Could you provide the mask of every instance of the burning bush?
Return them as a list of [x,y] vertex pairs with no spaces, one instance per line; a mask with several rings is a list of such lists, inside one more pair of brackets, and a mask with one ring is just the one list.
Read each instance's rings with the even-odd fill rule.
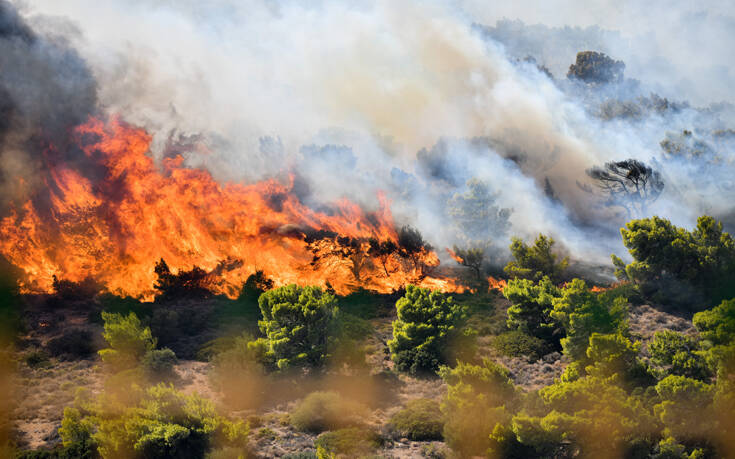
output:
[[54,274],[52,287],[54,293],[59,300],[71,302],[74,301],[81,301],[90,300],[101,290],[101,286],[92,278],[88,277],[78,282],[58,278]]
[[440,292],[409,285],[404,296],[396,302],[397,318],[393,323],[393,339],[388,342],[392,358],[399,370],[415,374],[432,374],[443,364],[450,363],[452,359],[452,345],[460,348],[463,343],[456,342],[464,336],[461,329],[467,318],[467,307],[453,303],[452,297],[447,297]]
[[158,298],[165,299],[173,299],[190,297],[199,298],[208,296],[212,293],[208,287],[209,281],[209,274],[205,271],[197,266],[188,271],[184,270],[180,270],[177,274],[173,274],[164,259],[162,258],[157,262],[154,270],[157,276],[157,280],[154,286],[158,293]]

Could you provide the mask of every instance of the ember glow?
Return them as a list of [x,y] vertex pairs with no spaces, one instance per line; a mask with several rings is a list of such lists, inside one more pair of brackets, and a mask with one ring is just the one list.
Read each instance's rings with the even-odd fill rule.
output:
[[113,293],[150,299],[154,295],[155,264],[162,257],[174,272],[199,267],[209,272],[208,289],[234,298],[249,275],[260,269],[278,285],[292,283],[329,286],[342,295],[361,287],[386,293],[410,283],[453,292],[459,288],[450,280],[430,276],[440,262],[435,253],[424,248],[415,253],[396,251],[383,255],[371,250],[378,242],[399,240],[387,200],[379,194],[380,210],[369,213],[345,199],[332,204],[330,213],[314,210],[301,203],[293,191],[293,177],[284,184],[274,179],[251,184],[219,184],[207,171],[185,167],[181,156],[164,159],[160,169],[148,155],[151,135],[114,117],[107,122],[94,118],[74,130],[73,140],[96,172],[91,178],[70,165],[52,160],[59,156],[53,145],[45,150],[46,167],[45,187],[0,222],[0,252],[27,274],[21,286],[25,292],[50,292],[54,277],[76,282],[91,278]]

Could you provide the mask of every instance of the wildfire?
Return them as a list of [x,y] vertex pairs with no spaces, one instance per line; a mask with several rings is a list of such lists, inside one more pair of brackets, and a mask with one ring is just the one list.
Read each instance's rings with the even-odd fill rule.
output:
[[489,292],[494,290],[502,292],[503,290],[507,285],[507,281],[504,279],[497,279],[492,276],[487,277],[488,286],[488,290]]
[[[21,285],[24,291],[51,291],[54,277],[76,282],[92,278],[114,293],[151,299],[156,278],[154,266],[161,257],[175,271],[199,267],[215,275],[208,286],[212,291],[234,297],[249,275],[260,269],[278,285],[290,283],[330,285],[340,294],[362,287],[386,293],[411,282],[451,292],[458,288],[451,280],[432,277],[430,272],[440,264],[436,254],[423,248],[401,249],[387,199],[379,195],[380,210],[367,214],[357,205],[346,200],[338,201],[329,214],[306,207],[292,192],[292,184],[269,180],[251,184],[219,184],[207,171],[185,167],[181,156],[164,159],[161,171],[147,154],[152,136],[115,118],[107,122],[92,118],[74,131],[75,142],[95,169],[94,179],[62,162],[48,164],[44,190],[0,221],[0,252],[27,274]],[[50,146],[44,157],[53,157],[54,147]]]

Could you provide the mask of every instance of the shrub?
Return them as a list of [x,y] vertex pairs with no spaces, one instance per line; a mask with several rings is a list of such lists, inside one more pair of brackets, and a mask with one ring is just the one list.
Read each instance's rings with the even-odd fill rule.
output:
[[626,330],[627,302],[625,298],[617,297],[604,293],[599,294],[591,291],[582,279],[574,279],[561,290],[561,296],[553,299],[553,309],[550,313],[551,317],[559,322],[564,328],[566,335],[561,341],[564,352],[575,360],[584,360],[589,342],[589,338],[593,332],[606,334]]
[[571,79],[578,79],[586,83],[604,84],[614,82],[619,82],[623,80],[625,65],[622,61],[616,61],[603,53],[594,51],[583,51],[577,53],[575,63],[571,65],[566,76]]
[[446,448],[439,446],[435,444],[429,444],[421,446],[421,456],[430,459],[443,459],[449,456],[447,453]]
[[274,287],[274,282],[269,278],[265,274],[262,270],[258,270],[249,276],[244,283],[239,296],[238,299],[242,300],[253,299],[257,299],[263,292],[270,290]]
[[351,427],[321,434],[315,441],[315,445],[317,448],[317,457],[321,458],[344,457],[364,457],[374,452],[382,443],[382,439],[374,432],[367,429]]
[[677,305],[696,308],[708,302],[716,302],[735,296],[735,284],[731,281],[735,273],[735,240],[722,230],[722,224],[708,215],[698,218],[696,230],[690,231],[675,226],[668,220],[657,217],[629,221],[621,231],[623,242],[634,261],[627,265],[614,254],[611,259],[617,268],[616,274],[619,278],[629,280],[637,284],[644,295],[660,303],[672,302]]
[[50,366],[49,354],[43,350],[36,349],[26,353],[23,359],[27,365],[31,368],[42,368]]
[[593,363],[585,368],[585,373],[602,378],[613,378],[617,382],[633,386],[646,386],[655,382],[647,367],[638,357],[640,349],[640,342],[633,342],[627,337],[619,333],[602,334],[597,332],[590,334],[588,347],[586,351],[587,360]]
[[175,378],[176,374],[174,368],[178,361],[176,355],[171,349],[163,348],[149,351],[145,354],[142,360],[142,368],[149,379],[156,381],[169,381]]
[[415,441],[422,441],[441,440],[444,423],[439,403],[433,400],[427,399],[415,399],[406,403],[405,407],[393,415],[389,422],[389,428],[400,436]]
[[702,441],[715,432],[716,426],[712,414],[712,402],[715,394],[714,387],[706,383],[682,376],[670,375],[659,382],[656,386],[656,391],[662,401],[654,407],[655,414],[671,434],[678,439],[693,441]]
[[608,380],[593,376],[587,376],[571,381],[557,381],[553,384],[540,390],[539,393],[548,413],[539,420],[540,425],[549,438],[571,442],[579,448],[582,457],[622,457],[628,448],[630,439],[650,436],[656,432],[657,424],[649,411],[638,398],[629,396],[622,388]]
[[516,391],[510,379],[508,370],[486,359],[481,365],[477,365],[459,362],[455,368],[442,367],[439,373],[448,386],[446,398],[440,407],[446,419],[443,434],[448,445],[463,457],[484,455],[494,446],[490,437],[497,425],[507,424],[510,420],[510,411],[504,405],[513,406],[516,400]]
[[61,336],[50,340],[46,347],[50,354],[56,357],[83,358],[87,357],[94,353],[96,349],[93,344],[93,338],[91,333],[87,330],[73,329],[66,332]]
[[554,282],[560,282],[563,278],[568,265],[568,258],[564,258],[557,262],[559,256],[552,252],[555,241],[551,238],[540,233],[533,245],[529,246],[524,243],[521,239],[513,238],[510,247],[511,254],[514,259],[505,266],[504,271],[510,276],[514,278],[520,278],[538,281],[547,275]]
[[423,374],[434,373],[440,365],[451,362],[451,345],[458,345],[457,340],[463,338],[459,328],[466,320],[466,307],[454,303],[451,297],[448,298],[440,292],[408,285],[405,296],[396,302],[397,319],[392,322],[393,338],[388,343],[392,358],[399,370],[415,374]]
[[723,302],[719,305],[709,310],[703,311],[695,314],[693,318],[693,323],[700,333],[702,338],[714,345],[726,345],[735,342],[735,299],[731,299]]
[[[213,383],[221,392],[225,403],[233,409],[250,409],[256,407],[266,399],[265,395],[267,386],[264,368],[259,362],[264,351],[257,346],[250,335],[245,334],[234,338],[222,338],[211,343],[208,348],[213,369],[211,375]],[[250,427],[259,427],[252,423]]]
[[335,297],[314,286],[301,287],[294,284],[264,292],[259,299],[259,304],[263,318],[258,325],[266,338],[261,340],[261,344],[266,350],[265,357],[279,369],[308,366],[315,367],[322,367],[328,358],[329,340],[331,334],[333,334],[337,309]]
[[119,314],[103,312],[104,328],[103,336],[111,347],[99,351],[102,360],[116,371],[121,371],[136,367],[145,354],[155,348],[156,342],[148,327],[143,328],[140,321],[132,311],[127,317]]
[[209,288],[210,276],[206,271],[196,266],[189,270],[180,270],[175,274],[172,273],[169,267],[162,257],[156,264],[154,270],[157,276],[154,286],[158,293],[157,297],[164,300],[172,300],[182,298],[203,298],[211,295]]
[[533,361],[537,360],[551,350],[548,344],[542,339],[524,333],[516,330],[500,334],[495,337],[492,343],[493,347],[504,355],[514,357],[526,357],[529,361]]
[[705,380],[711,377],[712,373],[708,367],[706,361],[699,351],[699,343],[694,338],[669,330],[656,331],[648,347],[651,357],[651,361],[655,364],[665,368],[665,373],[689,377],[694,379]]
[[101,290],[101,286],[94,279],[89,277],[77,282],[64,279],[58,279],[54,274],[52,287],[56,296],[60,299],[66,301],[82,301],[91,299]]
[[503,295],[512,303],[507,312],[507,326],[512,330],[516,330],[552,342],[558,328],[558,323],[549,315],[553,307],[552,300],[560,296],[561,292],[551,281],[548,276],[544,276],[538,283],[525,279],[511,279],[503,290]]
[[278,438],[278,434],[273,430],[267,427],[263,427],[258,430],[253,436],[258,440],[263,440],[272,441]]
[[336,392],[314,392],[305,397],[296,407],[290,416],[291,423],[297,430],[317,433],[326,430],[333,430],[345,427],[359,425],[366,414],[366,409],[360,404],[345,399]]
[[171,387],[161,384],[144,390],[131,386],[125,389],[132,394],[123,402],[109,394],[104,393],[90,403],[80,403],[79,407],[65,410],[60,434],[64,443],[88,439],[96,444],[101,457],[125,457],[178,458],[202,457],[214,442],[222,447],[237,447],[244,449],[247,443],[248,429],[242,422],[232,422],[217,414],[212,402],[195,395],[185,395]]

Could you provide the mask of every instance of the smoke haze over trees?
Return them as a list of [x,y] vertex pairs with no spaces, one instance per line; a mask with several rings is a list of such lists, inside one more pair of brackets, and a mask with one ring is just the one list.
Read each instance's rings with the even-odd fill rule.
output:
[[[732,207],[721,191],[711,188],[698,161],[683,157],[667,162],[668,150],[658,145],[672,133],[696,130],[727,132],[734,120],[730,96],[721,90],[704,97],[697,79],[678,78],[674,69],[682,69],[681,56],[666,48],[631,44],[638,37],[624,17],[600,20],[598,25],[583,14],[569,14],[567,28],[549,11],[550,25],[536,24],[526,9],[503,8],[480,12],[473,0],[450,4],[439,1],[417,11],[404,4],[380,1],[359,7],[334,1],[321,4],[286,2],[275,7],[268,2],[152,3],[148,1],[95,3],[79,0],[64,3],[36,0],[21,3],[19,14],[11,3],[4,3],[5,33],[7,68],[28,70],[33,78],[22,85],[10,74],[4,75],[3,99],[14,127],[3,127],[5,143],[29,138],[19,124],[79,123],[97,106],[147,128],[154,136],[152,155],[157,158],[181,153],[187,165],[207,168],[220,180],[246,181],[297,174],[301,199],[314,205],[345,197],[374,209],[378,190],[387,193],[398,222],[416,227],[434,247],[467,246],[467,236],[454,231],[454,225],[433,225],[438,218],[466,228],[467,222],[449,201],[465,192],[468,180],[482,181],[510,226],[508,232],[488,231],[483,242],[506,248],[511,233],[528,239],[539,233],[550,234],[575,257],[602,264],[610,251],[620,249],[616,229],[625,221],[602,200],[584,193],[575,183],[589,167],[630,158],[652,164],[669,185],[647,212],[665,214],[677,224],[693,227],[696,217],[707,211],[730,225]],[[697,10],[683,5],[669,14],[693,26],[685,32],[727,43],[735,33],[732,10],[717,8],[697,17]],[[34,178],[24,159],[39,152],[22,144],[5,150],[2,176]],[[566,71],[594,62],[605,64],[610,74],[593,85],[578,84],[586,78],[565,79]],[[725,159],[705,172],[724,188],[733,166],[727,151]],[[717,76],[715,62],[703,69],[716,85],[732,72],[723,59]],[[45,94],[53,98],[41,111],[28,103]],[[712,61],[716,46],[700,57]],[[38,75],[56,75],[45,80],[34,79]],[[29,71],[40,66],[49,71]]]

